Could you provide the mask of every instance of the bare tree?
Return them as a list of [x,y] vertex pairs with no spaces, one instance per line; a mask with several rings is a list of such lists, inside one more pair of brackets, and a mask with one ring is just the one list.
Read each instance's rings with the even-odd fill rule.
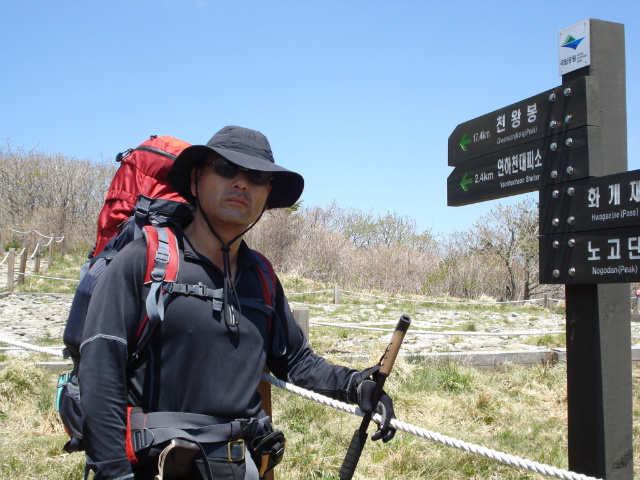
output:
[[493,255],[501,260],[506,274],[504,285],[504,298],[511,301],[519,296],[518,289],[524,299],[529,299],[534,282],[536,282],[538,266],[538,241],[537,237],[538,225],[538,211],[536,203],[532,197],[526,197],[523,201],[515,205],[506,206],[500,203],[486,215],[476,221],[473,228],[473,235],[468,236],[468,247],[471,252],[483,252]]
[[35,229],[47,234],[52,233],[66,236],[70,243],[89,244],[94,240],[98,213],[103,203],[105,194],[118,164],[83,160],[56,154],[49,155],[35,150],[27,151],[13,147],[7,142],[0,150],[0,222],[4,225],[22,229]]
[[377,232],[375,219],[372,212],[362,212],[354,209],[350,209],[342,213],[338,227],[340,233],[357,247],[355,248],[367,248],[375,245]]

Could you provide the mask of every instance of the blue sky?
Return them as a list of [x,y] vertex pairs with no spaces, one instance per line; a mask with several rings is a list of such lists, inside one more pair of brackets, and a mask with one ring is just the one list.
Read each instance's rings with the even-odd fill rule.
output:
[[260,0],[226,2],[210,0],[15,1],[0,0],[0,112],[0,138],[14,146],[89,159],[114,158],[116,153],[137,145],[152,134],[172,135],[192,143],[205,143],[221,126],[237,124],[262,131],[270,139],[276,162],[305,176],[304,204],[325,206],[335,201],[343,207],[382,214],[392,212],[415,219],[419,229],[443,233],[466,229],[498,203],[515,203],[523,196],[461,207],[447,207],[447,139],[457,125],[562,84],[557,65],[558,31],[588,17],[625,24],[629,170],[640,168],[639,116],[640,44],[640,2],[623,0],[569,2],[459,1],[448,2],[355,0],[293,1]]

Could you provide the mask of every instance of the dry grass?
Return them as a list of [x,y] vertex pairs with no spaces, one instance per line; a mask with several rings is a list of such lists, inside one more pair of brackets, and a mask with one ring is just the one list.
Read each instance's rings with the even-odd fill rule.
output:
[[67,455],[61,449],[66,441],[66,435],[55,411],[55,394],[56,376],[27,362],[18,360],[10,360],[7,365],[0,373],[0,431],[2,447],[0,449],[0,478],[11,480],[35,479],[72,480],[81,479],[84,471],[82,455]]

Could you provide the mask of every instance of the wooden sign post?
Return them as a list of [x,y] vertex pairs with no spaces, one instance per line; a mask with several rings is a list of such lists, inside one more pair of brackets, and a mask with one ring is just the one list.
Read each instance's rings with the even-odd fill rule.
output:
[[559,32],[559,67],[563,85],[457,126],[449,138],[449,165],[455,167],[448,180],[448,206],[459,206],[540,189],[540,283],[565,284],[566,318],[569,469],[578,473],[609,480],[631,480],[633,476],[633,426],[629,282],[640,282],[640,171],[627,172],[626,88],[624,25],[589,18]]

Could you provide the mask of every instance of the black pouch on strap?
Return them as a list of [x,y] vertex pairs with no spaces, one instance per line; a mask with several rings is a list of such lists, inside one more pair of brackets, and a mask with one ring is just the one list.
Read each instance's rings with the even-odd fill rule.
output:
[[180,480],[189,478],[189,472],[197,456],[201,455],[201,447],[193,442],[181,439],[173,439],[162,451],[159,456],[158,465],[158,474],[155,479],[168,480]]
[[284,456],[286,441],[284,434],[280,431],[273,431],[262,436],[254,438],[251,443],[251,449],[253,453],[253,457],[259,471],[259,476],[263,477],[265,473],[271,470],[281,462]]

